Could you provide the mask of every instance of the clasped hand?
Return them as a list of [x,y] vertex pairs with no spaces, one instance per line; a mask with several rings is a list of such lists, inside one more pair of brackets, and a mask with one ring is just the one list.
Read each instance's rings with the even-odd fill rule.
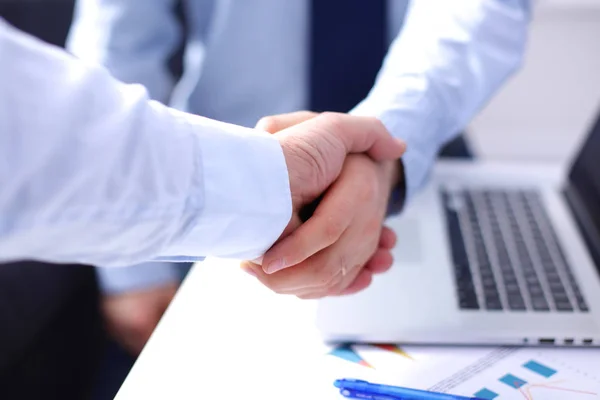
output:
[[[400,179],[396,162],[405,151],[404,143],[392,137],[380,121],[374,118],[332,113],[319,114],[303,111],[294,113],[264,118],[257,124],[257,128],[273,133],[280,141],[288,168],[293,210],[291,221],[276,244],[259,260],[242,262],[242,267],[275,292],[294,295],[306,299],[355,293],[369,286],[374,274],[386,271],[392,264],[391,250],[395,244],[396,237],[392,230],[382,227],[392,186]],[[300,211],[324,193],[322,199],[310,218],[302,224],[299,215]]]

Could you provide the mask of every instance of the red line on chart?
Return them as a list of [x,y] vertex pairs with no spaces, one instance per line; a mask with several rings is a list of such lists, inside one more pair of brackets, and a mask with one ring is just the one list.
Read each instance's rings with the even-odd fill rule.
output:
[[522,388],[519,388],[519,392],[523,395],[523,398],[524,396],[526,400],[533,400],[530,396],[530,395],[525,392],[524,392]]
[[533,397],[530,391],[535,388],[544,388],[554,390],[564,391],[574,393],[589,395],[595,396],[598,393],[592,392],[573,389],[563,388],[555,386],[551,386],[546,384],[531,384],[527,387],[525,392],[520,389],[521,394],[528,400],[533,400]]

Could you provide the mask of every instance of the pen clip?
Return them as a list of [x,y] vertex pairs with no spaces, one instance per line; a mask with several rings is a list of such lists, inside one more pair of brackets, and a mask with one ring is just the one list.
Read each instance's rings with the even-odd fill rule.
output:
[[340,390],[340,394],[345,397],[350,399],[365,400],[403,400],[399,397],[392,396],[379,394],[363,392],[342,388]]

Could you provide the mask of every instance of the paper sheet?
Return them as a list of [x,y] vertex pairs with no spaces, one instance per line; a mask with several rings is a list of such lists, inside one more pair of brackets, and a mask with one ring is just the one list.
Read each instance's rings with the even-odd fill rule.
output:
[[552,400],[559,399],[600,399],[600,349],[552,349],[503,347],[493,348],[419,347],[373,346],[361,345],[332,348],[327,361],[333,371],[337,368],[352,377],[382,383],[490,399]]

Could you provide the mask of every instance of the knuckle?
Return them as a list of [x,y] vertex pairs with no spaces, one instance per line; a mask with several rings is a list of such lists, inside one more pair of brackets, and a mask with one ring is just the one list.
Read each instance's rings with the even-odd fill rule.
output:
[[273,132],[277,130],[278,124],[279,126],[278,118],[274,116],[269,116],[261,118],[257,124],[260,128],[269,132]]
[[328,279],[323,286],[327,290],[331,290],[341,285],[344,278],[342,271],[350,272],[348,258],[345,254],[342,254],[337,257],[337,263],[330,264],[329,273],[330,274]]
[[366,224],[365,228],[365,232],[366,236],[376,242],[378,241],[381,231],[381,223],[378,218],[371,218]]
[[345,288],[341,285],[337,285],[337,286],[330,288],[327,292],[327,296],[338,296],[342,293]]
[[342,234],[344,230],[344,223],[342,218],[337,218],[333,219],[330,219],[324,229],[325,239],[328,245],[335,243],[339,239]]
[[346,254],[344,253],[343,253],[339,255],[338,260],[338,269],[341,271],[345,269],[349,266],[348,258]]
[[334,265],[328,264],[330,265],[326,265],[317,272],[316,277],[316,283],[319,288],[326,289],[336,284],[340,274],[338,273],[339,269]]
[[299,116],[303,119],[307,119],[312,118],[318,115],[318,113],[308,110],[301,110],[297,112],[298,117]]
[[361,183],[361,189],[359,192],[359,199],[363,202],[370,202],[374,200],[378,197],[379,187],[378,183],[376,179],[363,179]]
[[292,247],[288,252],[289,256],[285,257],[295,265],[299,263],[306,259],[308,254],[310,254],[312,246],[311,238],[306,235],[298,234],[293,234],[293,242],[290,242]]
[[329,127],[332,132],[341,132],[344,125],[345,119],[344,114],[333,112],[324,112],[318,116],[323,119]]
[[381,120],[375,117],[366,117],[364,118],[368,118],[374,131],[377,132],[381,133],[390,134],[389,133],[386,127]]
[[326,111],[322,113],[321,112],[320,116],[325,119],[332,120],[330,121],[335,121],[340,115],[339,113],[328,111]]
[[374,125],[378,127],[379,129],[387,131],[387,129],[381,120],[375,117],[369,117]]
[[339,277],[339,278],[336,283],[332,285],[327,288],[327,295],[334,296],[338,295],[344,290],[346,285],[345,280],[341,273],[340,272]]

